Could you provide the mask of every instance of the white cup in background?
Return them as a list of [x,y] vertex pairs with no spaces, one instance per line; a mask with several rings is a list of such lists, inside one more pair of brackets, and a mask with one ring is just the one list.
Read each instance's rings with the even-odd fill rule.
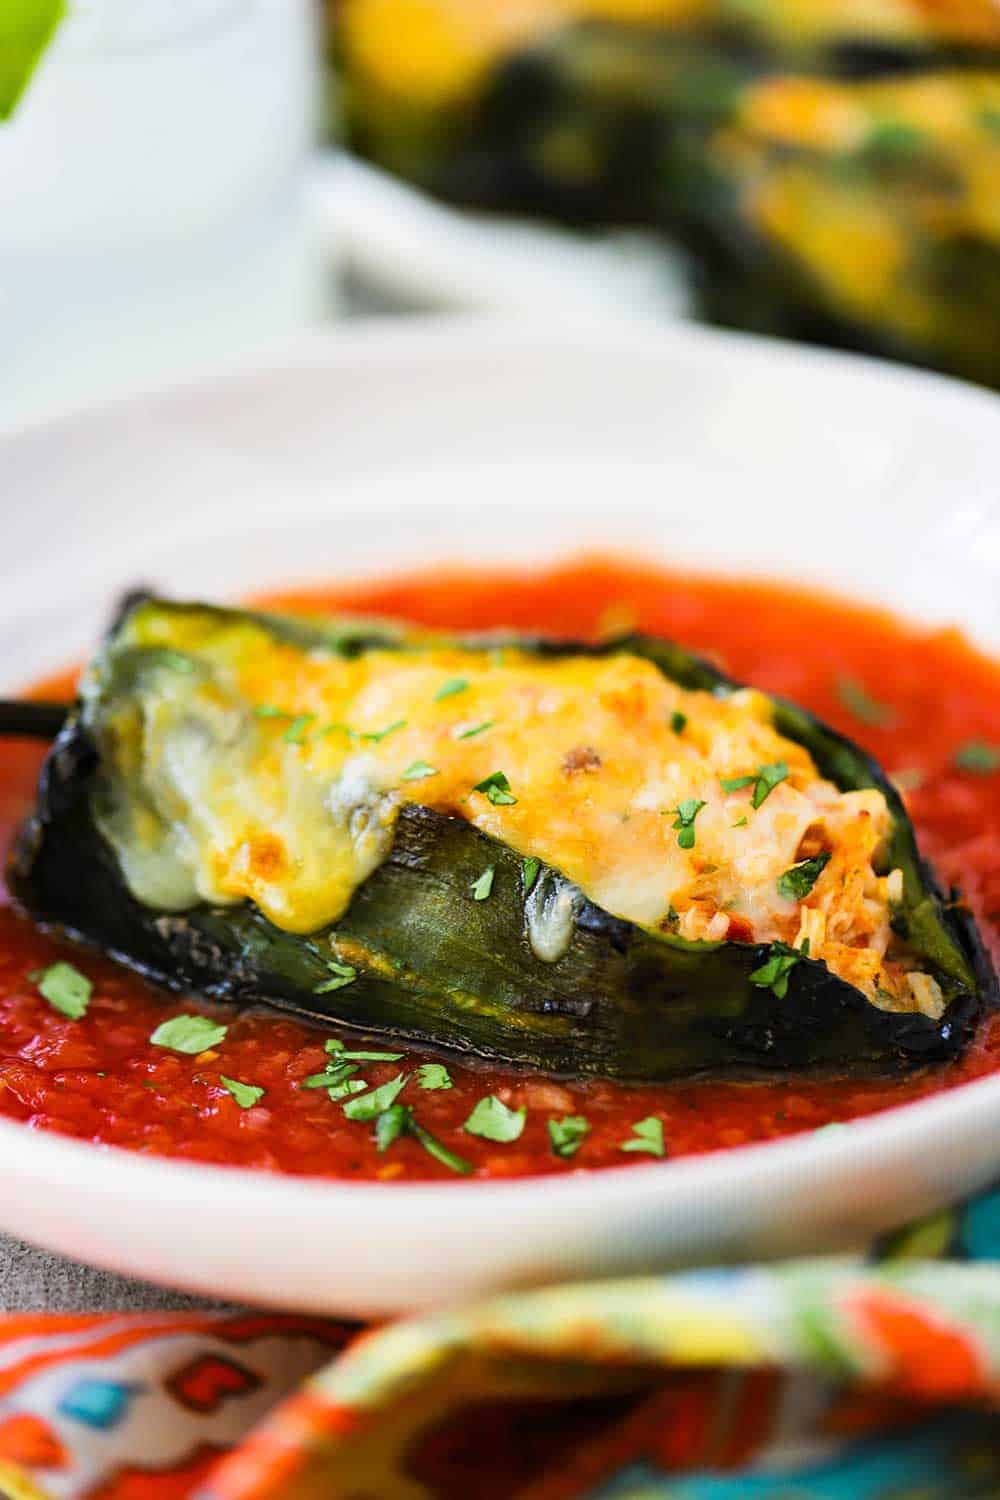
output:
[[313,0],[77,0],[11,118],[0,129],[0,422],[181,372],[202,361],[236,356],[317,316],[322,303],[322,268],[302,205],[302,178],[315,127],[317,45]]

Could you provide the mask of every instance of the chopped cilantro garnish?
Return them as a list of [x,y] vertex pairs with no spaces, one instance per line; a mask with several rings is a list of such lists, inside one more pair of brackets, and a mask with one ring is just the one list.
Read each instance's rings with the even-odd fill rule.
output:
[[485,794],[492,805],[514,805],[518,799],[511,793],[508,779],[502,771],[495,771],[474,786],[473,790]]
[[402,774],[401,781],[408,782],[429,778],[438,774],[438,770],[427,762],[419,759],[411,763]]
[[401,1060],[406,1055],[395,1052],[342,1050],[336,1053],[336,1057],[346,1062],[393,1062]]
[[358,1065],[342,1065],[336,1066],[331,1063],[327,1067],[325,1071],[308,1077],[301,1082],[299,1087],[305,1090],[319,1088],[328,1088],[342,1082],[359,1071]]
[[409,1121],[409,1129],[422,1147],[428,1154],[456,1173],[462,1175],[470,1175],[473,1170],[472,1164],[446,1147],[430,1132],[423,1127],[411,1114]]
[[369,742],[378,743],[391,734],[405,727],[407,720],[401,719],[392,723],[382,730],[362,733],[359,737],[364,741]]
[[394,1104],[377,1116],[375,1127],[375,1135],[378,1152],[383,1153],[406,1131],[409,1115],[408,1107],[398,1104]]
[[81,1019],[86,1013],[93,990],[93,983],[68,962],[60,961],[46,968],[37,978],[39,992],[54,1009],[70,1019]]
[[788,777],[788,768],[785,762],[762,765],[753,773],[731,778],[719,778],[722,789],[728,794],[752,785],[751,806],[755,809],[760,807],[773,789]]
[[819,854],[793,865],[780,876],[777,882],[778,891],[785,898],[791,900],[802,899],[810,893],[819,876],[829,862],[831,856],[829,851],[824,851]]
[[760,807],[777,785],[787,779],[789,773],[787,764],[782,762],[766,765],[762,765],[758,770],[750,805],[755,809]]
[[368,1120],[374,1118],[392,1105],[407,1082],[408,1074],[401,1073],[384,1084],[344,1104],[343,1109],[346,1117],[353,1120]]
[[327,966],[333,977],[315,988],[314,993],[318,995],[334,992],[353,982],[357,977],[357,971],[354,966],[340,963],[335,961],[328,961]]
[[475,901],[484,901],[490,896],[494,882],[495,872],[495,866],[488,866],[470,888]]
[[527,857],[522,862],[522,867],[524,890],[525,895],[529,895],[537,879],[541,866],[541,861],[534,857]]
[[873,699],[858,680],[848,677],[840,677],[836,683],[836,692],[843,706],[861,722],[877,727],[887,727],[895,720],[895,714],[891,708]]
[[244,1083],[220,1074],[219,1080],[241,1109],[248,1109],[254,1106],[263,1096],[265,1092],[264,1088]]
[[748,826],[748,820],[745,815],[731,825],[734,829]]
[[566,1158],[573,1156],[580,1147],[591,1128],[588,1121],[582,1116],[566,1116],[561,1119],[550,1118],[548,1122],[548,1132],[553,1152],[558,1156]]
[[328,1089],[328,1097],[333,1102],[338,1102],[342,1099],[350,1096],[366,1092],[369,1086],[364,1079],[348,1078],[331,1085]]
[[221,1043],[227,1034],[228,1026],[212,1021],[209,1017],[196,1014],[180,1014],[161,1023],[151,1035],[150,1042],[154,1045],[186,1054],[196,1055]]
[[805,950],[801,951],[791,948],[780,942],[774,942],[771,946],[770,957],[748,976],[751,983],[760,988],[771,989],[777,998],[784,999],[787,993],[790,972],[806,954]]
[[689,798],[683,800],[674,810],[675,818],[671,828],[678,830],[677,844],[681,849],[691,850],[695,844],[695,819],[702,808],[706,805],[704,801],[694,798]]
[[493,1094],[480,1099],[464,1123],[463,1128],[468,1133],[499,1143],[509,1143],[518,1139],[523,1132],[526,1116],[526,1109],[512,1110]]
[[452,1081],[447,1069],[444,1065],[434,1062],[422,1064],[418,1067],[417,1073],[420,1088],[429,1091],[447,1090],[453,1087]]
[[989,775],[1000,769],[1000,749],[982,740],[972,739],[957,747],[953,755],[953,763],[958,769],[976,774]]
[[668,906],[667,919],[671,925],[676,925],[679,921],[679,914],[672,903]]
[[439,702],[466,691],[469,686],[469,680],[463,677],[455,677],[444,683],[434,696],[433,702]]
[[285,710],[270,704],[260,704],[255,706],[254,713],[256,717],[264,719],[293,718],[293,714]]
[[683,713],[679,711],[674,711],[671,716],[670,724],[673,732],[679,735],[682,733],[687,724],[688,720],[687,716]]
[[727,793],[732,793],[753,784],[757,780],[756,773],[752,773],[732,778],[720,778],[720,783],[723,789]]
[[649,1116],[632,1125],[632,1137],[621,1145],[620,1150],[627,1152],[647,1153],[662,1158],[666,1154],[662,1122],[657,1116]]
[[457,735],[457,739],[464,740],[477,736],[494,726],[495,721],[491,720],[487,720],[481,722],[462,731]]
[[283,739],[286,743],[295,744],[303,744],[307,727],[316,719],[314,714],[301,714],[296,717],[284,732]]

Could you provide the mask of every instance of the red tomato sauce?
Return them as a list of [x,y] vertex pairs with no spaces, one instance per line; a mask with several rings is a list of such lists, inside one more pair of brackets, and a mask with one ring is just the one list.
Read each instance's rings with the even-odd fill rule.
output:
[[[268,603],[303,609],[341,608],[394,615],[444,627],[511,626],[580,638],[632,626],[675,638],[720,660],[733,675],[800,702],[865,745],[902,781],[917,831],[942,880],[962,887],[994,955],[1000,954],[1000,775],[985,767],[962,771],[953,757],[968,742],[1000,747],[1000,666],[974,650],[957,632],[919,630],[873,609],[785,586],[684,576],[615,561],[585,561],[535,573],[453,572],[271,598]],[[454,1177],[409,1136],[378,1152],[370,1123],[348,1120],[323,1089],[302,1090],[301,1082],[325,1067],[324,1039],[343,1030],[315,1028],[270,1012],[246,1013],[163,995],[90,951],[61,946],[37,931],[0,894],[0,1113],[38,1128],[158,1155],[336,1178],[394,1180]],[[406,1052],[403,1062],[366,1064],[363,1077],[374,1087],[404,1071],[410,1076],[399,1102],[482,1179],[650,1162],[651,1156],[621,1151],[636,1122],[653,1115],[662,1122],[666,1154],[675,1157],[769,1140],[854,1118],[961,1084],[1000,1068],[1000,1017],[990,1016],[960,1061],[895,1080],[824,1079],[629,1087],[602,1082],[568,1082],[446,1059],[453,1087],[435,1091],[420,1088],[416,1068],[430,1053],[382,1042],[381,1049]],[[8,741],[0,746],[0,820],[8,837],[31,803],[40,747]],[[219,1045],[193,1058],[150,1044],[151,1033],[169,1015],[202,1011],[229,1024]],[[60,957],[68,959],[95,984],[88,1011],[79,1021],[65,1018],[38,994],[37,973]],[[523,1134],[508,1145],[490,1142],[462,1130],[476,1101],[491,1093],[527,1114]],[[551,1151],[548,1121],[581,1114],[591,1127],[576,1155],[562,1159]],[[260,1102],[243,1109],[220,1083],[220,1074],[264,1089]],[[870,701],[844,690],[845,681],[865,690]]]

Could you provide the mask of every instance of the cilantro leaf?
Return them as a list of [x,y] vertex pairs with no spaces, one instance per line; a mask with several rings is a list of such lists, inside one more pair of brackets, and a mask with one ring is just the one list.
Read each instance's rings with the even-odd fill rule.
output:
[[419,759],[412,762],[402,774],[401,781],[406,782],[415,781],[432,777],[438,774],[438,769],[425,761]]
[[380,731],[374,731],[362,733],[359,737],[364,741],[374,743],[380,743],[383,739],[406,726],[407,719],[399,719]]
[[93,983],[72,965],[64,961],[60,961],[45,969],[38,978],[38,991],[57,1012],[71,1019],[80,1019],[86,1014],[93,989]]
[[757,810],[767,798],[772,790],[789,776],[788,768],[786,762],[778,762],[759,766],[755,772],[731,778],[720,778],[720,784],[726,793],[732,793],[752,785],[753,789],[750,806]]
[[758,767],[754,788],[751,799],[751,805],[755,810],[760,807],[777,785],[787,779],[789,773],[787,764],[783,762],[774,763]]
[[248,1109],[254,1106],[265,1094],[265,1089],[261,1087],[244,1083],[220,1074],[219,1080],[241,1109]]
[[457,677],[447,680],[434,696],[433,701],[440,702],[466,691],[469,686],[469,680],[463,677]]
[[495,771],[474,786],[473,790],[485,794],[492,805],[514,805],[518,799],[511,793],[508,779],[502,771]]
[[670,724],[673,732],[679,735],[682,733],[688,722],[687,716],[683,713],[679,711],[674,711],[671,716]]
[[666,1156],[662,1122],[657,1116],[649,1116],[632,1125],[632,1138],[621,1144],[620,1149],[625,1152],[647,1153],[659,1157]]
[[343,1107],[345,1117],[354,1120],[367,1120],[372,1119],[392,1105],[406,1084],[409,1075],[401,1073],[394,1078],[367,1093],[349,1101]]
[[314,993],[318,995],[334,992],[355,981],[357,977],[357,969],[353,966],[331,960],[327,962],[327,967],[334,977],[315,988]]
[[701,809],[706,805],[704,801],[694,798],[688,798],[683,800],[674,811],[676,815],[672,826],[673,830],[678,830],[677,842],[679,847],[686,850],[692,849],[695,844],[695,833],[694,822]]
[[446,1147],[430,1132],[411,1115],[409,1122],[409,1129],[426,1152],[458,1175],[470,1175],[474,1170],[472,1164]]
[[1000,749],[985,741],[972,739],[957,747],[953,755],[953,763],[958,769],[980,775],[989,775],[1000,769]]
[[495,866],[488,866],[471,886],[472,897],[477,902],[487,900],[491,893],[495,875]]
[[524,893],[526,897],[531,892],[537,879],[541,866],[541,861],[534,857],[527,857],[522,862]]
[[797,950],[779,942],[774,942],[771,946],[770,956],[755,970],[748,977],[751,984],[761,988],[771,989],[777,998],[782,999],[787,995],[790,971],[806,956],[804,951]]
[[574,1155],[579,1149],[591,1128],[584,1116],[566,1116],[561,1119],[550,1118],[548,1122],[548,1132],[553,1152],[560,1157],[568,1158]]
[[753,773],[732,778],[720,778],[720,784],[725,792],[730,793],[740,790],[747,786],[754,784],[757,778],[756,773]]
[[432,1062],[419,1065],[417,1070],[419,1085],[422,1090],[434,1091],[451,1089],[453,1085],[447,1069],[444,1065]]
[[253,710],[255,717],[263,719],[291,719],[295,716],[290,712],[273,705],[267,704],[257,704]]
[[306,1090],[317,1088],[329,1088],[345,1080],[358,1072],[360,1068],[356,1065],[329,1066],[321,1073],[310,1075],[299,1084],[299,1088]]
[[283,739],[288,744],[302,744],[305,738],[305,734],[308,727],[315,719],[315,714],[299,714],[292,722],[284,732]]
[[375,1124],[375,1137],[379,1153],[384,1153],[406,1130],[410,1112],[407,1107],[399,1104],[394,1104],[377,1116]]
[[494,726],[495,721],[491,720],[486,720],[468,728],[459,733],[456,737],[459,740],[465,740],[479,735]]
[[832,857],[829,851],[824,851],[817,855],[793,865],[780,876],[777,882],[778,891],[784,897],[791,900],[802,899],[810,893],[818,878]]
[[154,1045],[188,1055],[197,1055],[220,1044],[227,1034],[228,1027],[200,1014],[180,1014],[161,1023],[151,1035],[150,1042]]
[[331,1085],[327,1090],[329,1099],[334,1102],[338,1102],[342,1099],[356,1094],[365,1093],[369,1087],[368,1083],[362,1079],[348,1078]]
[[839,677],[836,683],[836,692],[843,706],[859,721],[875,727],[888,727],[894,722],[896,716],[892,709],[872,698],[868,693],[862,683],[852,677]]
[[499,1143],[508,1143],[517,1140],[523,1132],[526,1116],[526,1109],[512,1110],[493,1094],[479,1100],[462,1127],[468,1133]]

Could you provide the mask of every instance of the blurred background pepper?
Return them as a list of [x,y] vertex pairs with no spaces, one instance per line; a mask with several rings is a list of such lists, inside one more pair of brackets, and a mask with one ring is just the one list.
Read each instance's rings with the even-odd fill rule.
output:
[[690,255],[696,314],[708,320],[896,356],[1000,386],[1000,7],[992,0],[328,0],[328,51],[341,127],[352,150],[447,202],[583,225],[641,225],[662,234]]

